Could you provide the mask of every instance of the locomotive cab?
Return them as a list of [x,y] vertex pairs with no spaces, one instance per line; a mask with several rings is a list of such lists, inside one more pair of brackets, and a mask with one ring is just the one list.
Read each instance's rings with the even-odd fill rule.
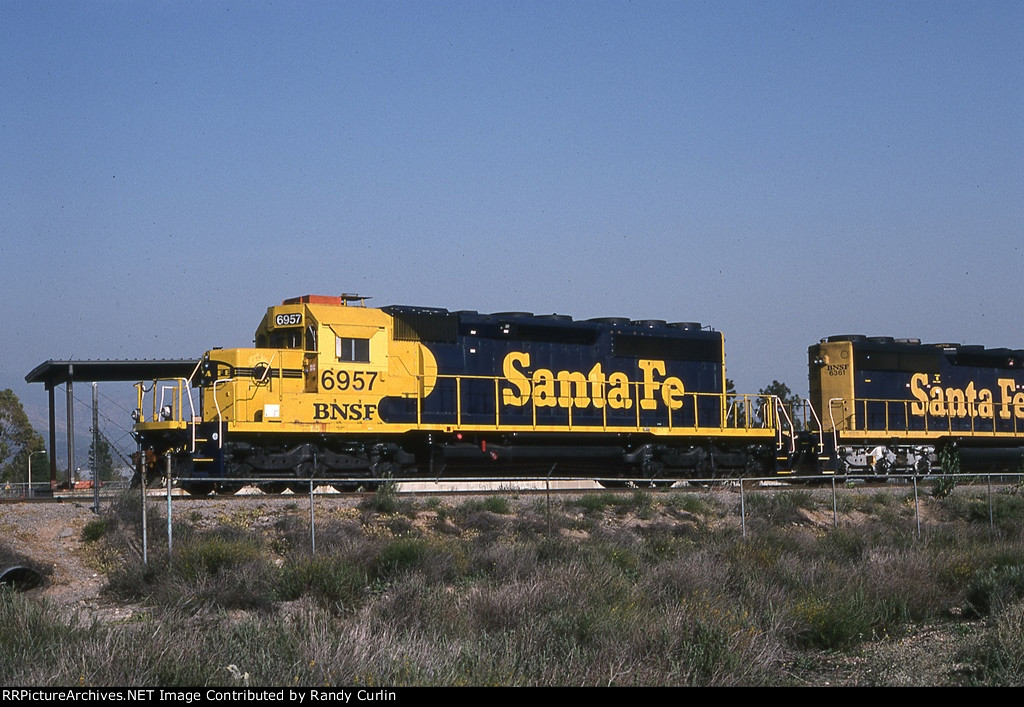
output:
[[390,340],[391,319],[383,310],[365,307],[363,299],[352,294],[339,297],[309,296],[286,300],[281,306],[270,307],[256,331],[253,349],[224,349],[207,352],[202,369],[203,421],[231,424],[234,430],[258,434],[265,428],[246,426],[278,421],[293,433],[325,432],[338,422],[349,433],[371,432],[380,423],[379,404],[382,396],[425,387],[431,376],[430,359],[412,346]]

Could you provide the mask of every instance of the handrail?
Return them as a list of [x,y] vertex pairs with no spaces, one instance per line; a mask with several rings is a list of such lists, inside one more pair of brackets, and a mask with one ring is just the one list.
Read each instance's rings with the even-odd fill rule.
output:
[[811,401],[805,398],[803,401],[805,408],[810,410],[813,417],[816,423],[819,438],[818,449],[818,453],[821,454],[824,449],[824,436],[821,421]]
[[[771,400],[773,400],[776,416],[780,411],[790,429],[790,454],[795,453],[795,427],[789,414],[778,396],[772,395]],[[782,425],[776,425],[777,446],[780,450],[782,447]]]
[[195,387],[193,380],[200,369],[204,359],[200,359],[197,363],[191,374],[189,376],[187,380],[189,387]]
[[[852,408],[848,423],[844,427],[844,431],[851,432],[946,434],[984,435],[1014,437],[1024,437],[1024,421],[1008,403],[1012,411],[1004,419],[998,409],[1005,404],[989,400],[983,403],[991,407],[992,414],[983,416],[971,407],[983,404],[977,403],[940,414],[934,414],[928,406],[923,414],[911,413],[912,406],[929,404],[919,400],[872,398],[856,398],[850,399],[837,397],[829,400],[830,420],[834,436],[839,430],[833,412],[836,403],[842,403],[844,408],[848,405]],[[872,406],[885,406],[880,410],[872,411]],[[881,424],[875,422],[880,416]]]
[[[579,426],[577,410],[593,407],[600,410],[600,423],[587,428],[614,431],[648,431],[651,426],[645,424],[645,413],[655,413],[663,424],[658,428],[694,430],[712,428],[722,430],[774,429],[775,423],[771,416],[761,420],[749,412],[740,420],[733,420],[725,405],[725,399],[732,399],[735,405],[742,401],[743,410],[750,410],[750,401],[767,396],[748,394],[731,394],[703,392],[685,392],[677,398],[679,405],[668,408],[660,398],[656,398],[657,410],[646,410],[642,404],[651,400],[645,397],[644,381],[628,381],[629,394],[621,399],[629,405],[620,409],[623,419],[632,411],[633,424],[621,422],[609,424],[609,409],[615,410],[605,398],[598,405],[592,401],[585,405],[576,404],[576,388],[566,391],[559,389],[552,394],[551,408],[560,408],[564,414],[560,422],[544,420],[545,413],[537,411],[547,406],[528,403],[522,404],[521,413],[529,416],[528,425],[534,428],[541,426],[565,425],[570,429]],[[468,414],[493,416],[493,425],[499,428],[510,413],[507,406],[501,403],[501,384],[508,381],[500,376],[430,373],[429,378],[433,381],[432,394],[445,382],[453,382],[448,394],[454,394],[453,410],[448,411],[452,418],[449,424],[455,427],[463,427]],[[472,381],[485,381],[494,385],[487,396],[485,408],[473,413],[467,412],[467,403],[472,392],[466,392]],[[414,418],[417,428],[426,425],[424,418],[429,412],[425,403],[428,396],[420,394],[425,388],[421,382],[429,376],[419,375],[414,396],[415,402]],[[701,401],[719,400],[711,414],[712,421],[703,420]],[[693,419],[678,425],[677,419],[681,412],[688,412]]]
[[222,412],[217,395],[217,385],[220,383],[224,383],[234,381],[234,376],[226,378],[216,379],[213,383],[213,397],[217,413],[218,435],[217,441],[218,445],[218,449],[222,448],[223,442],[223,417]]
[[833,438],[833,449],[838,449],[838,431],[833,413],[834,405],[835,402],[845,402],[843,398],[831,398],[829,401],[829,414]]
[[[490,415],[495,428],[501,427],[511,415],[528,417],[526,424],[534,428],[566,426],[571,429],[580,427],[580,410],[589,409],[598,418],[583,426],[590,430],[605,430],[613,432],[648,432],[652,429],[693,431],[713,429],[730,432],[756,429],[777,430],[780,418],[793,427],[792,419],[775,396],[710,392],[682,392],[671,397],[672,405],[667,405],[659,389],[652,396],[644,381],[623,381],[620,385],[629,388],[619,398],[603,396],[614,387],[605,387],[600,400],[591,399],[574,383],[567,389],[556,382],[548,402],[552,410],[546,412],[537,402],[536,393],[517,410],[502,403],[504,376],[429,373],[418,375],[412,394],[403,397],[415,399],[414,424],[419,428],[443,424],[455,427],[464,427],[467,415]],[[215,379],[210,386],[217,418],[218,446],[222,446],[225,411],[218,398],[223,385],[234,382],[253,383],[247,377],[231,375]],[[427,401],[444,382],[449,382],[448,395],[454,394],[453,410],[438,410],[432,415]],[[195,404],[190,389],[188,397],[193,418],[192,431],[194,452],[196,443]],[[474,394],[482,395],[487,402],[477,410],[471,409]],[[751,408],[755,400],[763,401],[760,415]],[[277,378],[282,375],[280,369],[272,373],[268,370],[261,382],[271,375]],[[488,382],[487,393],[471,383]],[[435,414],[442,414],[452,419],[438,422]],[[180,379],[172,379],[180,386],[189,383],[189,379]],[[141,398],[145,395],[145,386],[138,384]],[[621,408],[613,407],[612,401],[621,400]],[[552,416],[559,408],[563,414],[557,418]],[[428,378],[432,383],[429,389],[424,383]],[[744,415],[732,415],[740,408]],[[434,421],[424,422],[428,414]],[[783,409],[781,416],[774,408]],[[727,409],[726,400],[733,402]]]
[[[177,400],[177,405],[172,401],[171,407],[174,414],[173,422],[187,422],[181,415],[183,398],[187,398],[189,402],[189,409],[194,419],[195,415],[195,402],[192,396],[192,387],[188,378],[164,378],[154,380],[152,385],[148,388],[141,382],[134,384],[138,391],[137,400],[137,411],[140,415],[138,422],[145,422],[145,398],[147,393],[153,391],[151,421],[156,422],[159,418],[158,411],[163,408],[166,393],[170,388],[175,390],[174,396]],[[159,403],[156,394],[157,388],[160,392]],[[159,385],[162,383],[173,383],[173,385]],[[184,392],[187,387],[189,391],[186,397]]]

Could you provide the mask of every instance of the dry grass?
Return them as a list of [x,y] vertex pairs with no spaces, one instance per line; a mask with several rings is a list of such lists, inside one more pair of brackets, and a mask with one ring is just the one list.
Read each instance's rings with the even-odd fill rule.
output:
[[[910,638],[922,627],[945,626],[943,636],[956,634],[967,616],[985,617],[986,631],[963,630],[946,663],[930,665],[924,684],[1019,684],[1024,681],[1024,644],[1020,640],[1024,601],[1024,528],[1012,493],[997,501],[1001,517],[991,530],[970,495],[928,500],[930,516],[940,518],[917,537],[912,499],[900,492],[867,493],[844,503],[840,527],[831,528],[831,499],[808,490],[747,496],[749,537],[739,533],[737,495],[682,492],[595,493],[548,505],[509,494],[459,502],[400,498],[387,488],[353,508],[318,517],[315,555],[299,508],[245,511],[212,526],[197,514],[176,523],[174,553],[154,550],[147,568],[140,563],[133,504],[119,504],[87,530],[94,553],[108,559],[108,602],[135,607],[125,621],[102,622],[53,610],[28,596],[0,593],[0,683],[24,685],[231,685],[230,664],[249,674],[252,685],[818,685],[838,678],[837,667],[821,676],[823,650],[837,666],[859,666],[867,649]],[[906,684],[868,663],[845,684]]]

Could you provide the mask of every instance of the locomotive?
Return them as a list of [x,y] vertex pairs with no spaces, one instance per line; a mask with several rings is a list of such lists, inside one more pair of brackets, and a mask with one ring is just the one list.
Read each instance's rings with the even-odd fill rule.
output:
[[920,340],[842,335],[830,337],[809,348],[810,404],[822,415],[818,445],[827,452],[825,468],[839,473],[926,473],[938,467],[944,454],[964,470],[1024,470],[1024,351],[958,344],[922,344]]
[[727,389],[723,334],[699,323],[615,318],[576,320],[568,316],[507,312],[489,314],[409,306],[368,307],[364,297],[306,295],[269,308],[257,328],[252,348],[213,349],[204,354],[189,377],[140,385],[133,433],[140,446],[140,477],[174,476],[189,493],[234,492],[252,478],[267,493],[309,487],[309,479],[325,479],[341,490],[373,485],[383,479],[469,474],[492,477],[514,473],[596,477],[605,485],[670,484],[676,479],[798,474],[922,472],[935,467],[944,448],[982,449],[1005,464],[1019,459],[1024,443],[1024,352],[947,346],[849,336],[826,339],[809,349],[811,399],[795,405],[771,395],[741,395]]

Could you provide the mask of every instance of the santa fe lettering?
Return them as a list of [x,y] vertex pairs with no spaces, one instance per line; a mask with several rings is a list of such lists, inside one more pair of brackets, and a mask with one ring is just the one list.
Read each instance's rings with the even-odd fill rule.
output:
[[529,352],[511,352],[503,359],[502,372],[509,385],[502,390],[502,404],[513,406],[524,406],[530,403],[537,407],[585,408],[590,407],[632,410],[635,396],[642,410],[655,410],[660,403],[672,410],[682,409],[685,386],[680,378],[673,376],[666,377],[665,361],[641,359],[636,362],[643,377],[641,381],[632,383],[626,373],[620,371],[606,372],[599,361],[588,372],[564,370],[556,372],[542,367],[531,371],[531,356]]
[[973,417],[992,419],[996,414],[1001,420],[1024,419],[1024,392],[1016,391],[1017,382],[1011,378],[1003,378],[997,379],[998,402],[989,388],[980,388],[972,380],[965,388],[945,387],[928,384],[928,374],[918,373],[911,377],[910,386],[911,394],[917,402],[911,404],[911,414],[917,416],[954,417],[958,418]]

